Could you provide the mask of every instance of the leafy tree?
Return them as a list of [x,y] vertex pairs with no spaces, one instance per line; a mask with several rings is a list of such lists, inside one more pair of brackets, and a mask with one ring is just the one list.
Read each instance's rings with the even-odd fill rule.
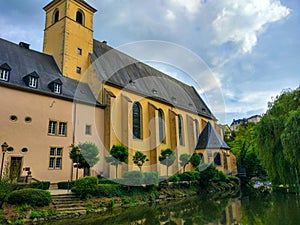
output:
[[185,171],[185,167],[188,165],[190,157],[191,157],[189,154],[185,153],[183,154],[181,154],[180,157],[180,164],[183,168],[184,173]]
[[[84,170],[84,174],[85,176],[89,176],[90,174],[90,168],[94,166],[99,160],[99,156],[98,158],[99,152],[98,148],[94,143],[88,142],[84,142],[86,143],[81,143],[76,146],[73,147],[70,153],[70,158],[72,159],[73,163],[78,161],[78,168],[83,168]],[[79,148],[80,150],[80,155],[77,155],[76,153]]]
[[172,148],[168,148],[166,149],[161,151],[161,153],[159,157],[159,159],[160,163],[167,166],[167,177],[168,175],[168,170],[169,166],[170,166],[174,163],[176,158],[174,150],[170,149]]
[[256,139],[259,153],[258,156],[268,171],[269,177],[274,184],[287,184],[291,187],[297,184],[298,190],[299,192],[299,173],[300,169],[299,156],[300,128],[299,124],[300,96],[300,86],[295,90],[287,90],[282,92],[281,95],[276,97],[272,102],[268,104],[268,109],[266,113],[258,124],[256,131],[257,132]]
[[194,152],[190,158],[189,162],[193,165],[194,169],[195,168],[200,164],[202,159],[200,155],[199,154]]
[[246,168],[246,177],[245,181],[247,182],[253,177],[261,177],[263,178],[266,174],[265,170],[262,166],[260,161],[257,155],[257,147],[255,141],[255,123],[248,123],[247,126],[239,126],[239,130],[235,132],[234,137],[228,144],[231,148],[231,150],[237,159],[237,164],[238,168]]
[[146,155],[141,152],[137,151],[133,157],[133,160],[134,164],[138,166],[140,170],[141,171],[142,171],[142,167],[145,162],[148,161],[149,161],[149,160]]
[[127,148],[121,145],[113,145],[110,151],[110,156],[108,156],[105,158],[107,162],[116,167],[116,179],[118,176],[118,172],[117,174],[118,168],[118,166],[122,164],[122,162],[127,163],[128,163],[128,152]]

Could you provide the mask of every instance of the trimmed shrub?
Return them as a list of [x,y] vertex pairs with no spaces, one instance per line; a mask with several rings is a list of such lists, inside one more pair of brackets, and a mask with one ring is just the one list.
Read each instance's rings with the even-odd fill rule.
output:
[[121,196],[122,194],[121,188],[120,185],[116,184],[98,184],[97,189],[95,195],[98,197],[108,197]]
[[143,179],[143,173],[139,171],[128,171],[130,172],[125,172],[123,175],[124,181],[125,182],[121,184],[132,186],[140,186],[142,185],[144,180]]
[[72,192],[73,191],[79,195],[80,195],[81,198],[85,198],[88,195],[95,195],[95,194],[97,190],[98,183],[98,179],[96,177],[92,176],[89,176],[81,178],[76,181],[74,187],[72,188]]
[[199,179],[200,186],[204,187],[208,185],[211,180],[218,176],[218,171],[214,165],[212,164],[210,165],[204,170],[200,172],[200,181]]
[[18,205],[27,204],[33,206],[48,206],[51,200],[51,195],[49,191],[42,190],[38,189],[30,188],[26,188],[24,189],[18,190],[11,192],[8,198],[7,202],[10,204],[14,205]]
[[182,181],[193,181],[194,179],[194,178],[190,172],[183,172],[185,173],[178,174],[179,180]]
[[31,183],[30,188],[35,188],[43,190],[48,190],[50,186],[50,182],[48,181],[43,181],[39,182],[35,182]]
[[169,183],[170,182],[176,182],[180,181],[180,179],[178,175],[176,174],[173,175],[168,178]]
[[72,189],[74,187],[75,183],[75,181],[61,181],[63,182],[58,182],[57,185],[58,189]]
[[159,182],[158,173],[156,172],[144,172],[143,175],[144,175],[143,182],[144,184],[149,185],[153,185],[158,183]]
[[116,179],[115,179],[102,178],[98,180],[98,184],[116,184],[117,180],[116,182]]

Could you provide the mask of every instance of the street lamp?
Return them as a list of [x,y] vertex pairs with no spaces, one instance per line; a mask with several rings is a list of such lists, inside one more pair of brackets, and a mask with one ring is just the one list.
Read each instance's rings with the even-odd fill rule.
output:
[[0,178],[2,178],[3,165],[4,161],[5,153],[7,151],[8,145],[5,141],[1,146],[3,155],[2,156],[1,169],[0,174]]
[[79,161],[79,157],[81,153],[81,149],[79,148],[76,149],[77,162],[76,175],[76,181],[78,178],[78,169]]

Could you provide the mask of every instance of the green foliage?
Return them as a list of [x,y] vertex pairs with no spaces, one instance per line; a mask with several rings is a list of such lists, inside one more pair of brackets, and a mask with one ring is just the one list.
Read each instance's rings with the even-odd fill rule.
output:
[[1,179],[0,182],[0,208],[2,208],[2,206],[6,201],[10,192],[14,190],[15,186],[15,185],[10,182],[9,180],[5,179]]
[[76,181],[74,186],[72,190],[73,191],[77,193],[77,194],[81,196],[81,198],[84,198],[89,195],[95,195],[96,189],[97,191],[98,180],[96,177],[90,176],[85,177],[81,178]]
[[142,185],[144,180],[143,177],[143,173],[139,171],[128,171],[130,172],[126,172],[123,174],[124,182],[123,184],[130,186],[140,186]]
[[75,183],[75,181],[61,181],[63,182],[58,182],[57,185],[58,189],[72,189],[74,187]]
[[213,178],[218,177],[218,171],[214,165],[212,164],[210,164],[205,170],[201,171],[200,172],[200,178],[199,183],[201,187],[205,187],[208,186],[209,183]]
[[300,154],[299,148],[300,132],[299,120],[300,116],[300,87],[295,90],[289,90],[282,92],[280,96],[277,96],[273,102],[269,103],[269,109],[258,124],[256,130],[256,141],[258,148],[258,155],[263,164],[267,169],[269,177],[273,184],[287,184],[292,186],[296,184],[299,188]]
[[145,172],[143,173],[144,177],[144,184],[146,185],[150,185],[157,184],[159,182],[158,173],[156,172]]
[[195,181],[200,179],[200,172],[196,171],[187,171],[189,172],[185,172],[181,174],[178,174],[178,177],[180,181]]
[[184,173],[185,171],[186,164],[187,166],[189,162],[191,156],[189,154],[185,153],[183,154],[181,154],[179,160],[180,158],[180,164],[183,168]]
[[174,150],[170,149],[172,148],[168,148],[166,149],[161,151],[161,153],[159,157],[159,159],[160,163],[167,166],[167,177],[168,175],[168,170],[169,166],[170,166],[175,162],[176,156]]
[[146,155],[141,152],[137,151],[133,157],[133,163],[139,167],[140,171],[141,171],[143,165],[146,161],[150,161],[149,160]]
[[116,184],[116,180],[114,179],[113,179],[102,178],[98,180],[98,183],[101,184]]
[[246,176],[245,181],[248,182],[253,177],[259,177],[264,178],[266,175],[265,169],[263,168],[259,159],[257,155],[257,146],[255,140],[255,129],[256,125],[253,123],[248,123],[247,126],[239,126],[239,130],[235,132],[234,138],[227,144],[231,147],[231,150],[237,159],[237,164],[238,168],[246,168]]
[[122,192],[119,184],[99,184],[95,193],[96,196],[99,197],[110,197],[108,198],[114,197],[118,197],[122,196]]
[[199,154],[194,152],[190,158],[189,162],[193,165],[194,169],[195,168],[200,164],[202,159],[200,155]]
[[44,190],[48,190],[50,186],[50,182],[48,181],[42,181],[40,182],[34,182],[30,184],[31,189],[32,188],[35,188]]
[[176,182],[180,181],[180,179],[178,175],[179,174],[175,174],[171,176],[168,178],[169,183],[170,182]]
[[30,214],[30,219],[33,219],[38,218],[36,219],[42,218],[46,218],[49,214],[47,210],[43,210],[41,211],[32,211]]
[[238,177],[234,176],[228,176],[228,178],[231,182],[232,181],[237,184],[240,184],[240,179]]
[[17,190],[10,193],[10,194],[7,201],[10,204],[14,205],[18,205],[27,204],[33,206],[48,206],[51,200],[51,196],[49,191],[40,190],[40,189],[27,188],[25,189]]
[[[94,143],[88,142],[84,142],[86,143],[81,143],[77,146],[74,146],[71,151],[70,153],[70,157],[73,161],[74,164],[76,162],[79,161],[78,168],[84,168],[88,170],[88,176],[89,174],[89,169],[95,165],[99,160],[99,156],[98,158],[99,152],[98,148]],[[76,153],[79,148],[80,150],[80,155],[77,155]]]
[[121,162],[128,163],[128,151],[126,147],[121,145],[113,145],[110,151],[110,156],[109,156],[105,158],[106,162],[107,162],[116,167],[116,179],[118,176],[117,172],[118,168],[118,164],[119,165],[123,163]]

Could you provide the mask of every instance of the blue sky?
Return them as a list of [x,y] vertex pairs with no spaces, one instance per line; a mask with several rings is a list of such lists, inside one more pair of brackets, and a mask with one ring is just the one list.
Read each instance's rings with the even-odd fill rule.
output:
[[[110,46],[117,48],[132,43],[150,40],[167,43],[178,46],[182,51],[188,51],[206,66],[209,72],[201,75],[194,70],[185,71],[177,70],[178,66],[176,62],[172,65],[159,60],[150,62],[152,65],[179,79],[190,83],[191,78],[197,83],[199,92],[213,110],[218,111],[219,104],[223,104],[223,116],[216,113],[222,123],[231,123],[233,119],[248,117],[266,112],[268,102],[283,90],[288,88],[295,89],[300,85],[300,28],[300,0],[294,0],[185,0],[143,0],[85,0],[99,11],[94,16],[94,38],[101,41],[106,40]],[[0,0],[1,5],[0,24],[0,37],[16,43],[23,41],[31,44],[31,48],[41,52],[42,48],[45,14],[42,8],[50,2],[49,0],[28,0],[24,1],[16,0]],[[164,55],[164,49],[158,49],[151,49]],[[216,102],[214,96],[223,97]],[[181,60],[178,64],[182,63],[180,56],[175,59]],[[209,83],[212,76],[213,84]]]

